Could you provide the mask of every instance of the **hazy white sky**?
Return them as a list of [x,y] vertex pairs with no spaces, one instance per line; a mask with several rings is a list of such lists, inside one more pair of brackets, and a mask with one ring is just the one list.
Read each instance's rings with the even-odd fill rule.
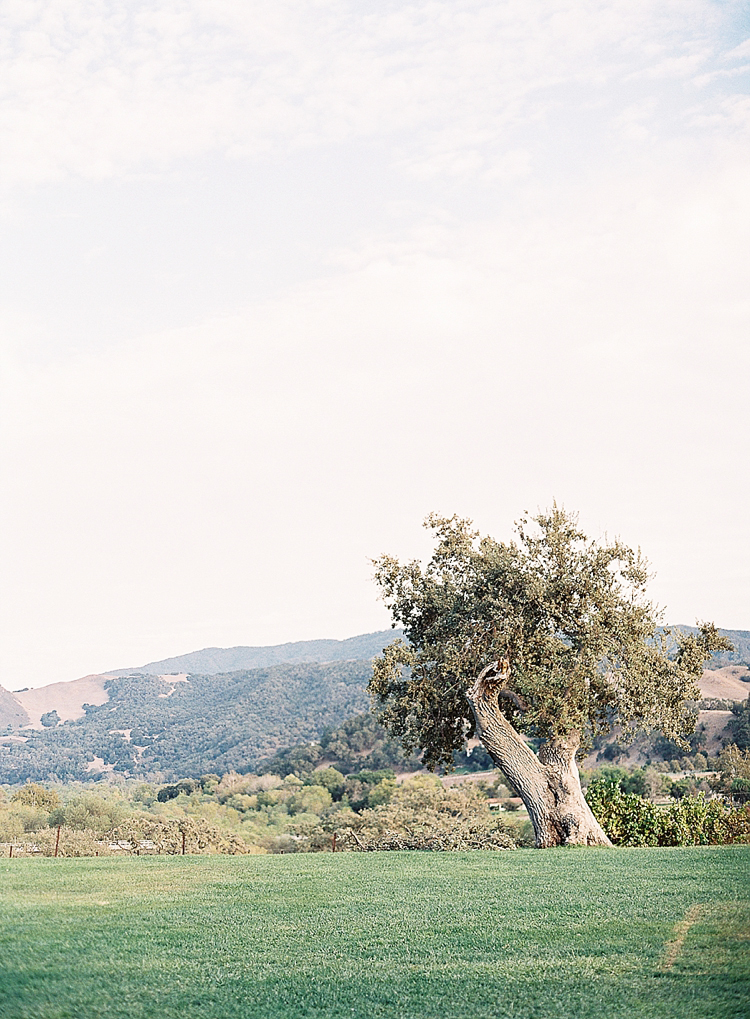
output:
[[640,545],[656,570],[652,592],[673,622],[709,618],[726,627],[750,629],[750,250],[750,18],[745,0],[436,0],[410,3],[393,0],[132,0],[6,0],[0,8],[0,283],[2,478],[0,684],[13,689],[136,664],[203,647],[347,636],[389,625],[372,583],[369,556],[426,554],[421,520],[431,510],[472,516],[482,530],[506,539],[520,514],[558,501],[579,512],[586,529]]

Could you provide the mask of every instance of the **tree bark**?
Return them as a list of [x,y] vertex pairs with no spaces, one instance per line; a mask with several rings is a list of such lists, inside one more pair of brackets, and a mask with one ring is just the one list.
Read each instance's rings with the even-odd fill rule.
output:
[[610,841],[591,811],[582,793],[575,755],[580,743],[580,735],[576,732],[545,742],[537,756],[503,714],[498,701],[499,693],[510,696],[510,691],[502,690],[509,673],[508,663],[495,662],[482,672],[467,694],[476,722],[477,735],[495,762],[516,788],[526,807],[534,828],[537,849],[565,845],[612,846]]

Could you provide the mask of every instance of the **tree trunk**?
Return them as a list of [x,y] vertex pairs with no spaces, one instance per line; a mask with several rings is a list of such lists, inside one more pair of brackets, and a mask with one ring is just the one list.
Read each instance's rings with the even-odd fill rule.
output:
[[496,662],[484,670],[467,694],[476,722],[477,735],[495,762],[516,788],[526,807],[534,828],[537,849],[563,845],[587,845],[612,846],[610,841],[591,811],[582,793],[575,757],[580,741],[579,733],[570,733],[566,737],[549,740],[541,747],[538,757],[504,716],[497,701],[500,693],[518,702],[520,698],[503,688],[508,676],[508,666]]

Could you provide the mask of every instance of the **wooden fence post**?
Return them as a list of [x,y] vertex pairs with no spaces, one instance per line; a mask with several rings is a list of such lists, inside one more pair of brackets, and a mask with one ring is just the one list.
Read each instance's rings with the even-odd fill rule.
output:
[[9,848],[9,859],[12,858],[13,852],[13,845],[11,844]]
[[182,837],[182,855],[185,855],[186,849],[186,835],[184,831],[183,830]]
[[59,844],[60,838],[61,826],[58,826],[57,828],[55,848],[54,853],[54,857],[57,858],[58,854]]
[[332,846],[332,852],[336,852],[336,848],[337,834],[335,831],[333,835]]

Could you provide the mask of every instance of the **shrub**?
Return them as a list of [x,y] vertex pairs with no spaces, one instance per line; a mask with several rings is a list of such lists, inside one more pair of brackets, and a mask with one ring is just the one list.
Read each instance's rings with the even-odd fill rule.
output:
[[720,774],[710,782],[714,789],[730,799],[734,803],[742,804],[750,799],[750,749],[743,750],[733,744],[724,748],[716,764],[716,769]]
[[616,783],[595,779],[588,788],[586,797],[593,812],[614,844],[625,846],[680,846],[750,842],[750,808],[732,808],[717,800],[706,800],[703,795],[685,795],[666,809],[661,809],[648,800],[634,793],[623,793]]
[[5,810],[0,813],[0,842],[6,843],[14,841],[24,833],[24,826],[23,821],[17,813]]
[[605,779],[594,779],[590,784],[586,793],[586,798],[594,814],[613,843],[618,845],[639,846],[658,845],[658,808],[650,801],[635,793],[624,793],[617,782]]
[[289,813],[294,814],[303,813],[322,814],[332,803],[331,793],[325,787],[318,785],[304,785],[291,799],[289,805]]
[[167,802],[183,793],[189,795],[194,792],[201,789],[201,782],[191,779],[184,779],[174,784],[162,786],[157,795],[158,802]]
[[36,783],[28,783],[24,786],[15,792],[11,798],[11,803],[18,803],[48,811],[49,812],[59,806],[60,802],[57,793],[42,786]]
[[321,786],[327,789],[335,800],[340,799],[344,791],[345,777],[341,772],[332,767],[317,770],[309,774],[305,780],[305,785],[316,786]]
[[445,788],[435,775],[419,775],[397,786],[392,779],[383,779],[372,787],[377,790],[386,783],[392,784],[388,802],[365,809],[359,814],[347,809],[332,814],[317,824],[300,826],[295,829],[296,851],[331,850],[333,834],[337,835],[337,848],[349,851],[413,850],[436,851],[515,848],[516,842],[500,818],[490,814],[485,797],[473,786]]
[[708,784],[692,777],[685,777],[671,783],[669,794],[673,799],[679,800],[687,796],[695,796],[702,792],[710,791]]

